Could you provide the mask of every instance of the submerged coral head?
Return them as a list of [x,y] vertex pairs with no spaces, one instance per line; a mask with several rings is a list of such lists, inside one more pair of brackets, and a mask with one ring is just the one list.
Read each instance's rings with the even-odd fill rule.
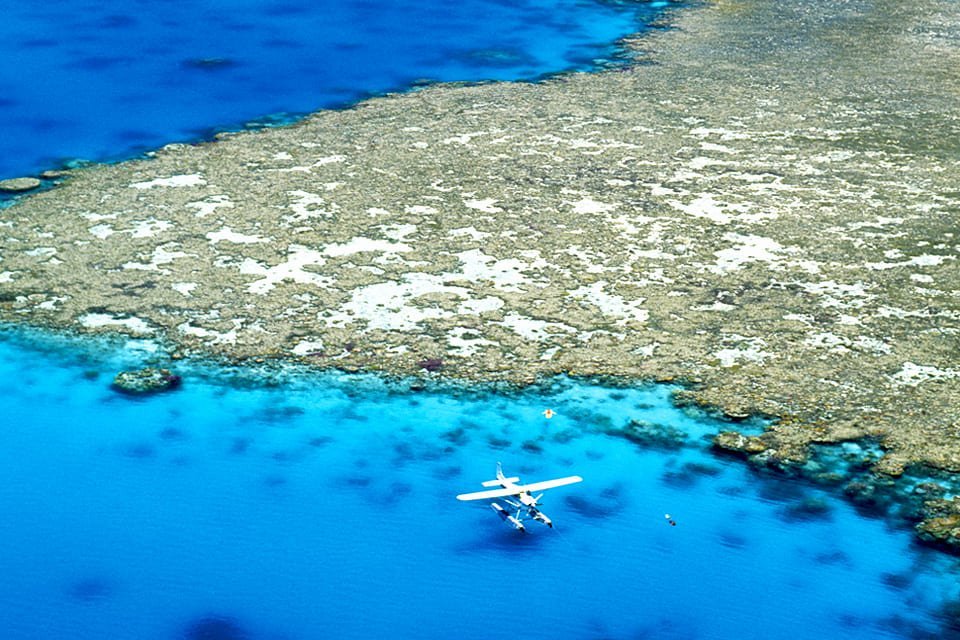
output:
[[143,369],[132,371],[124,371],[117,374],[112,383],[112,388],[118,392],[130,395],[145,395],[174,389],[182,385],[182,378],[166,369],[148,367]]

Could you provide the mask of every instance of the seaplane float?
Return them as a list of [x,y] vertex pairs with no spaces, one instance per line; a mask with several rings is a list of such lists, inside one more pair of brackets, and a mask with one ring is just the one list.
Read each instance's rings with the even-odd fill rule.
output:
[[[482,486],[500,488],[457,495],[457,499],[462,501],[493,500],[490,505],[500,518],[522,533],[526,531],[524,519],[532,519],[553,528],[553,522],[537,507],[544,493],[534,496],[533,492],[541,492],[549,489],[581,482],[583,479],[579,476],[571,476],[527,484],[519,484],[519,477],[506,477],[499,462],[495,479],[482,482]],[[495,500],[499,499],[511,507],[510,512]]]

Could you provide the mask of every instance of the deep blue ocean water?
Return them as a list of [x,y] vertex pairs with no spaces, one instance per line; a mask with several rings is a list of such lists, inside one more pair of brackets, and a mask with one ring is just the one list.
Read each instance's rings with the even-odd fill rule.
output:
[[98,161],[124,158],[168,143],[209,138],[217,128],[237,128],[252,120],[286,119],[289,115],[345,105],[372,94],[405,89],[421,81],[529,80],[563,71],[593,69],[617,56],[616,40],[639,30],[669,2],[665,0],[284,0],[199,0],[184,2],[145,0],[26,2],[0,0],[0,169],[0,178],[35,173],[77,158]]
[[[0,618],[4,639],[343,638],[631,638],[706,639],[942,638],[943,608],[959,596],[953,558],[913,546],[911,534],[858,514],[832,494],[771,478],[754,478],[742,463],[712,456],[703,438],[730,425],[673,406],[668,386],[613,387],[562,378],[525,392],[499,393],[479,388],[411,391],[407,384],[358,375],[291,373],[267,385],[254,374],[193,363],[176,363],[185,385],[178,391],[136,400],[109,389],[115,371],[152,360],[142,346],[110,347],[7,332],[0,342],[3,420],[0,436]],[[557,525],[552,530],[532,523],[528,534],[512,531],[483,503],[460,503],[453,497],[494,476],[496,461],[526,481],[580,473],[585,482],[548,491],[542,507]],[[617,434],[631,420],[667,425],[683,433],[681,447],[641,445]]]
[[[740,462],[713,456],[704,439],[730,425],[671,404],[672,387],[639,385],[625,389],[563,378],[523,392],[499,393],[478,387],[412,391],[408,384],[365,376],[290,371],[281,376],[178,361],[185,386],[175,392],[137,400],[109,388],[114,373],[153,362],[149,343],[104,343],[3,330],[0,343],[0,639],[172,639],[453,638],[873,639],[957,637],[955,559],[915,546],[910,532],[862,515],[831,492],[754,474]],[[252,120],[270,121],[431,80],[537,79],[545,74],[598,68],[617,55],[615,39],[641,28],[665,3],[546,0],[297,1],[233,0],[28,3],[0,0],[0,178],[37,172],[72,158],[116,160],[174,141],[201,139]],[[557,528],[531,527],[525,536],[506,527],[484,503],[466,504],[453,499],[493,476],[497,461],[527,481],[577,473],[584,483],[549,491],[542,506]],[[641,444],[623,436],[631,420],[679,430],[665,441]]]

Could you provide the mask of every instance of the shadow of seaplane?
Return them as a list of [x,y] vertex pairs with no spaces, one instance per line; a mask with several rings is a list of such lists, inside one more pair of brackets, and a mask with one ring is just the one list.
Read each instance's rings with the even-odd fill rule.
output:
[[482,486],[501,488],[457,495],[458,500],[465,501],[501,499],[517,511],[513,516],[502,505],[492,501],[490,507],[505,521],[521,532],[527,531],[522,520],[529,518],[540,522],[552,528],[554,523],[537,507],[544,493],[534,497],[532,493],[583,481],[580,476],[571,476],[523,485],[519,485],[519,477],[505,477],[501,465],[498,461],[496,479],[483,482]]

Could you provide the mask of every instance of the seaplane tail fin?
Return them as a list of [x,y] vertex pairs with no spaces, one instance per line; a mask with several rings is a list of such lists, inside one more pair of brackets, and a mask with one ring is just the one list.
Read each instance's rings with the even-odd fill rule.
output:
[[520,481],[519,477],[509,477],[511,478],[495,479],[482,482],[482,486],[487,487],[494,487],[501,486],[505,482],[509,482],[516,483]]

